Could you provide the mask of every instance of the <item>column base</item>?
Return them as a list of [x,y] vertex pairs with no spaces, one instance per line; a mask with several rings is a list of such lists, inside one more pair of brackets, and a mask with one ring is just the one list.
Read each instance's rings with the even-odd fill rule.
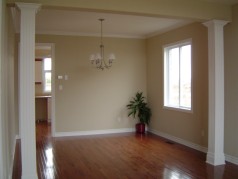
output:
[[214,155],[213,153],[208,152],[207,154],[206,163],[210,164],[214,166],[220,165],[224,165],[225,163],[225,157],[224,153],[222,153],[218,155],[219,154]]
[[22,174],[21,179],[38,179],[38,175],[35,173],[29,173],[25,174]]

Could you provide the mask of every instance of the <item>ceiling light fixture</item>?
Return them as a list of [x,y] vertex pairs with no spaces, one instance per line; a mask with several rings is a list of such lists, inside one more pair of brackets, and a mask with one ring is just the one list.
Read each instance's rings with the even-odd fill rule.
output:
[[100,49],[100,53],[90,55],[90,60],[93,65],[98,69],[104,70],[105,68],[108,69],[112,66],[112,63],[115,59],[115,55],[113,53],[109,54],[108,60],[106,61],[104,57],[104,53],[103,36],[103,31],[102,24],[104,20],[105,19],[98,19],[101,23],[101,36]]

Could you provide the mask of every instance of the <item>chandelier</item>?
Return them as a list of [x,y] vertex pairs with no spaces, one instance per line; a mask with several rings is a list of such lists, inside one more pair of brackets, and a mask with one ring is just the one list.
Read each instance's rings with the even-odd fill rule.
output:
[[100,47],[99,45],[100,49],[100,52],[95,54],[91,54],[90,56],[90,60],[93,65],[98,69],[104,70],[105,68],[108,69],[112,66],[112,63],[115,59],[115,55],[113,53],[109,54],[108,58],[106,61],[104,54],[103,36],[103,31],[102,24],[104,20],[105,19],[97,19],[100,21],[101,25],[101,34]]

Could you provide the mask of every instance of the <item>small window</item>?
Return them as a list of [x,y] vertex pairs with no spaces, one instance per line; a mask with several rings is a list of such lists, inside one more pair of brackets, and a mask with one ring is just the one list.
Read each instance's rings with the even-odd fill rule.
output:
[[51,58],[45,58],[44,61],[44,68],[43,72],[44,84],[44,91],[47,92],[51,92],[51,77],[52,71],[51,73],[52,67],[52,62]]
[[174,108],[187,110],[191,110],[192,99],[191,80],[191,40],[187,40],[180,43],[174,44],[170,46],[166,46],[164,49],[164,106]]

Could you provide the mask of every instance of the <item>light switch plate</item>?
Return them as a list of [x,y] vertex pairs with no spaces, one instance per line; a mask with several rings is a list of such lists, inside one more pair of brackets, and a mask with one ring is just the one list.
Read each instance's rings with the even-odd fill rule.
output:
[[58,75],[58,79],[60,80],[64,78],[63,77],[62,75]]

